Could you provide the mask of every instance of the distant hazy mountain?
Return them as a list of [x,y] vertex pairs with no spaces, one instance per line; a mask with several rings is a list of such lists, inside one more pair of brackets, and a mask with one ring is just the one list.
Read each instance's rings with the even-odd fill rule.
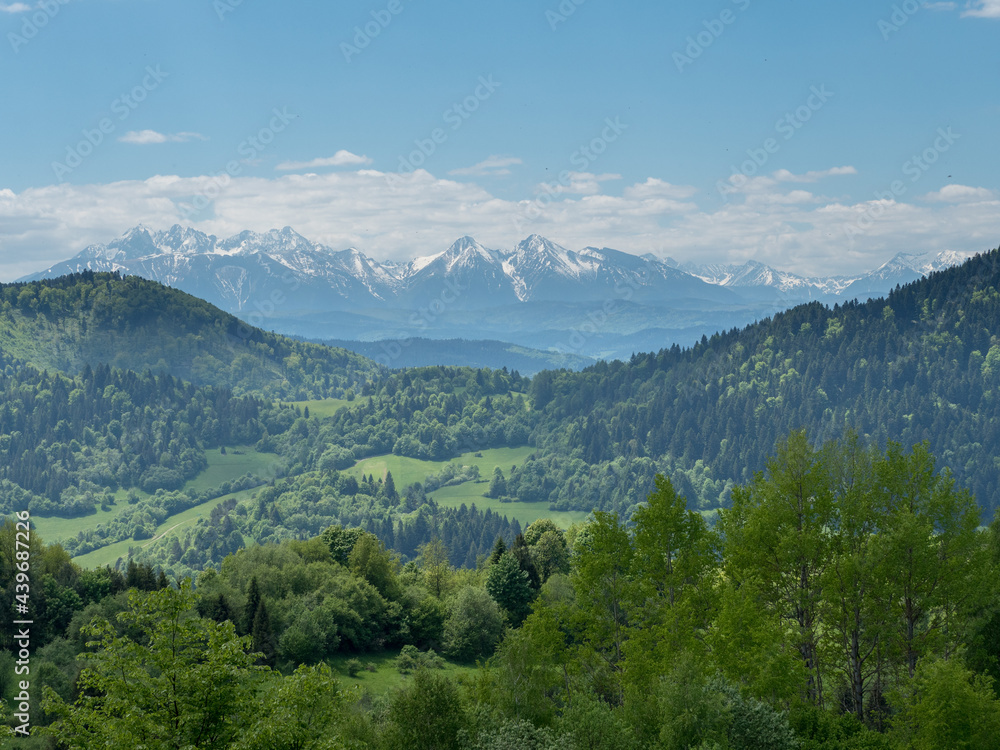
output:
[[488,339],[586,357],[629,357],[633,352],[692,341],[718,330],[747,324],[804,301],[816,299],[826,302],[883,295],[896,286],[966,260],[972,253],[948,252],[926,257],[902,253],[874,271],[851,277],[806,278],[752,261],[739,265],[681,265],[649,255],[640,257],[605,247],[571,251],[535,234],[508,250],[489,249],[467,236],[441,252],[404,263],[379,263],[355,248],[338,251],[306,239],[288,227],[263,233],[245,231],[225,240],[177,225],[163,232],[138,226],[105,245],[91,245],[74,257],[24,280],[51,278],[86,269],[136,275],[184,290],[264,328],[313,338],[351,340],[416,338],[445,339]]
[[594,359],[577,355],[534,349],[499,341],[450,339],[445,340],[427,339],[404,339],[368,342],[345,340],[324,340],[319,342],[333,347],[345,349],[361,355],[377,363],[394,369],[435,365],[477,367],[499,369],[506,367],[528,378],[543,370],[564,369],[578,370],[595,363]]

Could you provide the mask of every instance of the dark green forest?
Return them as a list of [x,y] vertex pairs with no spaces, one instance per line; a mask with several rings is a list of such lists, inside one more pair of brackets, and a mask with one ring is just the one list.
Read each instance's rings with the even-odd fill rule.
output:
[[76,373],[86,365],[168,373],[196,385],[225,387],[238,395],[253,394],[263,398],[297,400],[341,395],[349,390],[360,391],[379,376],[381,368],[373,362],[350,352],[301,342],[254,328],[204,301],[180,291],[134,276],[86,272],[46,281],[0,285],[0,349],[5,357],[41,368]]
[[[975,501],[923,447],[867,448],[855,434],[815,447],[803,433],[791,433],[751,482],[739,486],[713,529],[664,476],[628,523],[615,513],[595,512],[592,520],[563,532],[547,519],[534,522],[509,544],[499,537],[490,555],[471,569],[451,566],[440,539],[421,545],[415,561],[404,564],[374,534],[333,525],[312,539],[244,548],[191,580],[173,581],[146,565],[81,571],[61,548],[33,541],[30,586],[35,650],[31,658],[33,737],[13,742],[34,747],[350,748],[990,748],[1000,730],[1000,703],[992,686],[1000,671],[1000,523],[983,530]],[[354,686],[371,653],[396,652],[399,687],[376,695]],[[15,528],[9,522],[0,533],[0,551],[13,569]],[[12,654],[3,653],[4,695],[16,701]],[[450,677],[440,656],[479,668]]]
[[[34,534],[29,581],[33,619],[33,725],[53,729],[20,745],[44,747],[364,747],[881,748],[992,747],[1000,728],[992,680],[1000,677],[997,526],[989,526],[1000,503],[1000,251],[993,251],[865,304],[800,306],[749,327],[619,362],[537,373],[438,366],[389,370],[354,354],[259,331],[189,295],[141,279],[86,273],[51,281],[0,286],[0,513],[84,520],[101,511],[102,522],[48,546]],[[274,459],[277,470],[205,484],[211,456],[241,446]],[[419,480],[356,473],[357,461],[388,455],[438,465]],[[401,683],[386,693],[353,688],[351,678],[386,653],[396,654]],[[484,476],[448,460],[500,448],[523,448],[528,458]],[[519,502],[591,515],[566,530],[545,519],[522,525],[504,511]],[[15,530],[5,528],[3,603],[12,612],[17,590]],[[115,543],[131,545],[113,566],[84,570],[72,558]],[[441,486],[481,486],[482,502],[449,507],[434,500]],[[211,512],[171,534],[152,538],[171,516],[213,501]],[[13,661],[0,664],[0,697],[16,698]],[[178,693],[172,707],[152,697],[167,686]],[[5,648],[15,632],[4,622]]]

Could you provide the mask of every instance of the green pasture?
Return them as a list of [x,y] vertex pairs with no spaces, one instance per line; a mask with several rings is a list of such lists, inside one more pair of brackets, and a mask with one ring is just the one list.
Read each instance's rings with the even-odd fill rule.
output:
[[[339,673],[342,687],[349,688],[357,687],[373,695],[381,695],[406,685],[413,679],[412,673],[408,675],[400,674],[395,665],[395,658],[399,655],[398,651],[388,651],[379,653],[343,654],[327,659],[331,667]],[[445,667],[434,672],[453,678],[476,673],[477,667],[446,661]],[[374,665],[375,671],[361,670],[356,677],[349,677],[347,663],[352,659],[357,659],[364,665]]]
[[414,482],[424,482],[428,475],[440,473],[448,463],[468,466],[475,465],[480,468],[480,482],[469,482],[440,489],[428,494],[443,507],[460,507],[464,502],[468,507],[475,503],[480,510],[490,509],[511,519],[517,519],[523,528],[539,518],[549,518],[562,528],[567,528],[571,524],[585,519],[589,513],[581,511],[550,511],[546,502],[526,503],[504,503],[484,496],[495,468],[499,466],[507,477],[512,466],[523,464],[534,451],[532,447],[527,446],[516,448],[501,448],[467,453],[449,461],[434,462],[393,455],[378,456],[362,460],[345,472],[358,478],[369,474],[384,478],[387,471],[391,471],[397,488],[401,490]]
[[339,399],[333,398],[318,400],[313,400],[290,402],[293,406],[295,406],[302,410],[308,408],[310,412],[310,417],[327,417],[332,416],[338,411],[343,408],[351,406],[357,406],[367,402],[368,397],[357,397],[353,400]]
[[511,519],[517,519],[522,528],[541,518],[551,519],[558,527],[565,529],[575,522],[584,521],[590,513],[583,511],[551,511],[547,502],[524,503],[520,502],[504,502],[483,496],[490,484],[486,481],[475,483],[469,482],[459,485],[446,487],[429,494],[441,507],[457,508],[464,504],[470,506],[474,503],[481,512],[487,509]]
[[119,557],[126,557],[130,547],[141,548],[150,545],[164,537],[182,533],[200,518],[207,518],[214,507],[233,497],[239,501],[248,498],[256,489],[248,489],[219,497],[188,509],[169,517],[156,528],[152,538],[139,541],[128,539],[105,546],[74,558],[74,562],[85,568],[92,568],[114,565]]
[[[206,450],[207,468],[186,483],[182,490],[196,492],[205,491],[240,477],[249,472],[266,480],[274,478],[281,461],[277,454],[261,453],[248,446],[227,447],[227,452],[224,456],[219,449]],[[33,516],[32,520],[39,536],[47,543],[55,543],[75,536],[81,531],[92,529],[109,522],[121,511],[129,492],[133,491],[142,498],[147,498],[150,494],[137,490],[120,490],[115,493],[117,505],[83,517],[71,518]],[[127,553],[129,545],[147,544],[150,540],[139,542],[124,540],[75,558],[77,562],[87,567],[103,566],[108,558],[111,565],[121,556]],[[247,493],[235,493],[196,506],[166,519],[157,530],[158,535],[173,525],[185,523],[210,512],[213,507],[228,497],[241,496]]]

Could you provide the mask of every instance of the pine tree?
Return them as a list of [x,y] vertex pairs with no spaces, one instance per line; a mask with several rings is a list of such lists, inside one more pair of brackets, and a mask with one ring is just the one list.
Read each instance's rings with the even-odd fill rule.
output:
[[245,635],[251,633],[255,617],[261,601],[261,597],[259,587],[256,576],[251,579],[247,594],[247,599],[240,625],[241,633]]
[[251,634],[254,651],[262,654],[261,663],[271,667],[274,667],[277,647],[276,640],[272,629],[268,612],[263,601],[261,600],[254,616],[251,629]]
[[520,625],[529,613],[530,603],[535,595],[529,583],[528,574],[521,569],[515,556],[510,552],[505,552],[500,557],[497,563],[491,566],[487,575],[486,590],[502,609],[507,612],[511,622],[514,626]]
[[497,537],[488,561],[489,566],[497,563],[502,555],[507,551],[507,547],[501,535]]

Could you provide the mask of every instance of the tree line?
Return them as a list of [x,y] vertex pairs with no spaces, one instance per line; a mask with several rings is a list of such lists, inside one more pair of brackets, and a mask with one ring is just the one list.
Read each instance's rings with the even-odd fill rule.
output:
[[[422,545],[415,560],[405,564],[372,533],[334,524],[312,539],[245,548],[198,576],[194,590],[134,563],[126,573],[135,590],[125,592],[120,572],[77,570],[58,547],[38,548],[34,587],[54,592],[43,606],[64,613],[34,654],[44,692],[39,746],[90,747],[109,742],[155,747],[592,748],[990,748],[1000,730],[1000,703],[993,688],[1000,651],[1000,523],[983,530],[974,499],[922,444],[877,446],[851,434],[816,446],[797,431],[781,440],[763,470],[738,488],[713,528],[662,475],[630,520],[604,511],[564,532],[542,519],[508,542],[500,538],[474,569],[455,569],[440,539]],[[384,698],[345,690],[325,663],[339,653],[368,653],[398,648],[411,678]],[[482,663],[473,675],[457,682],[438,672],[432,650],[458,661]],[[3,537],[5,554],[13,547],[10,528]]]

